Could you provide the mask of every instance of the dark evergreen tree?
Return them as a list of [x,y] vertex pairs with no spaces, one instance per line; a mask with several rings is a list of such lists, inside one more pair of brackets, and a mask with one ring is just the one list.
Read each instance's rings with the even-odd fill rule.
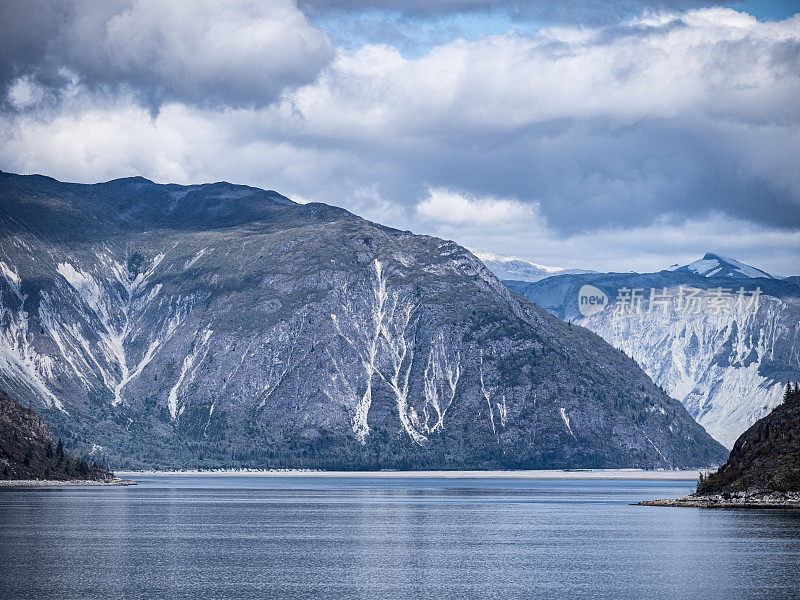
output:
[[786,389],[784,393],[782,401],[785,403],[789,402],[793,399],[794,393],[791,382],[790,380],[787,384]]

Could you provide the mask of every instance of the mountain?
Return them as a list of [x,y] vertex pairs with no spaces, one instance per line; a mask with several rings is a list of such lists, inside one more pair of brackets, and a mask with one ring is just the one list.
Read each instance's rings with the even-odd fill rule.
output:
[[[790,279],[783,280],[770,277],[748,277],[732,275],[734,266],[741,275],[765,272],[729,259],[724,264],[707,253],[703,259],[685,267],[653,273],[610,273],[590,275],[563,275],[532,283],[507,281],[508,288],[530,299],[560,318],[572,321],[590,329],[634,358],[651,377],[673,397],[682,401],[691,415],[719,441],[730,448],[740,434],[780,402],[783,381],[796,377],[800,368],[800,287]],[[604,303],[593,315],[579,304],[580,291],[594,288]],[[717,267],[709,268],[699,264],[717,260]],[[631,301],[631,290],[635,290],[636,297]]]
[[63,436],[69,448],[106,457],[116,467],[256,466],[341,468],[662,467],[719,464],[726,454],[676,401],[661,392],[633,361],[587,330],[563,323],[537,306],[509,292],[473,255],[455,243],[376,225],[339,208],[320,204],[296,204],[274,192],[224,183],[188,186],[159,185],[137,177],[93,185],[67,184],[45,177],[2,174],[0,178],[0,315],[0,383],[24,402],[33,401],[51,428]]
[[737,279],[760,278],[774,279],[774,277],[764,271],[750,266],[730,258],[723,257],[713,253],[706,253],[703,258],[681,267],[676,268],[675,270],[692,272],[704,277],[725,277]]
[[568,269],[537,264],[517,257],[481,251],[469,248],[471,252],[484,263],[487,268],[501,280],[513,280],[535,282],[555,275],[593,273],[595,271],[579,269]]
[[767,494],[777,492],[791,492],[800,493],[800,394],[795,383],[795,388],[787,389],[782,403],[778,405],[766,416],[759,420],[737,439],[726,463],[716,472],[703,479],[698,486],[697,495],[730,494],[738,492],[747,492],[753,494]]
[[77,460],[64,453],[62,446],[53,441],[44,422],[34,411],[23,407],[16,402],[4,391],[0,389],[0,480],[17,479],[37,479],[60,480],[80,479],[106,481],[113,479],[113,474],[95,465],[90,467],[88,463],[82,460]]

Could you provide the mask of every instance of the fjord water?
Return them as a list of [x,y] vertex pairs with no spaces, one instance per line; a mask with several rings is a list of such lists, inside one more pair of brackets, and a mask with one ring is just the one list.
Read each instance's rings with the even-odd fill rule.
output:
[[787,511],[711,510],[630,506],[634,501],[681,496],[693,487],[688,481],[431,478],[387,477],[190,477],[150,476],[139,478],[139,486],[122,488],[7,489],[0,491],[0,598],[243,598],[367,598],[371,599],[558,598],[796,598],[800,560],[800,514]]

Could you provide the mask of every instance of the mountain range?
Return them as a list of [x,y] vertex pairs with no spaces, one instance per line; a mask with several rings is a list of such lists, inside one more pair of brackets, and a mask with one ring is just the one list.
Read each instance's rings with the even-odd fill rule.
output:
[[[676,266],[654,273],[605,273],[555,276],[534,282],[504,281],[510,289],[530,299],[560,318],[584,325],[635,359],[649,375],[673,397],[682,401],[691,415],[719,441],[730,448],[742,432],[780,403],[783,383],[800,372],[800,288],[796,277],[778,278],[764,271],[714,253],[707,253],[699,260],[681,267]],[[591,290],[604,303],[591,306],[592,310],[580,305],[582,291]]]
[[47,177],[0,173],[0,385],[22,403],[32,402],[50,428],[75,454],[101,458],[115,468],[146,467],[490,468],[605,467],[685,467],[722,463],[726,453],[680,405],[654,384],[635,362],[587,329],[564,322],[506,288],[474,255],[452,242],[377,225],[331,205],[295,203],[276,192],[225,183],[183,186],[130,178],[93,185],[63,183]]

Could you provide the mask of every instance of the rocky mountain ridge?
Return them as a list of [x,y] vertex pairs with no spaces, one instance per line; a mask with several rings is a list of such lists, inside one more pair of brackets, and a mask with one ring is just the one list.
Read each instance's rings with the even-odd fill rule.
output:
[[509,292],[472,254],[452,242],[382,227],[330,205],[294,203],[277,193],[224,183],[193,186],[160,185],[136,177],[94,185],[64,184],[44,176],[0,175],[0,383],[24,402],[31,400],[71,449],[106,457],[116,467],[201,467],[224,466],[352,468],[533,468],[587,466],[675,467],[719,464],[726,454],[680,406],[657,388],[633,361],[585,329],[562,323],[537,306]]

